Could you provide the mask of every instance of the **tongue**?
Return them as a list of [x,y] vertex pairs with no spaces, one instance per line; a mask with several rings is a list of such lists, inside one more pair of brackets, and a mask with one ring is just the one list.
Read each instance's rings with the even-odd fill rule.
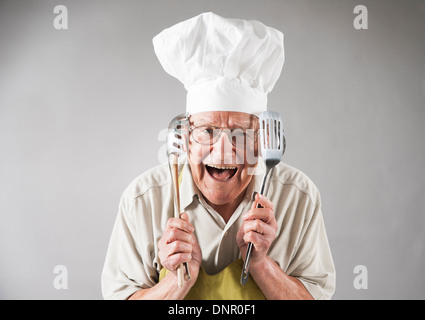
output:
[[210,167],[206,167],[209,169],[207,169],[211,176],[216,179],[220,181],[226,181],[232,177],[236,171],[236,169],[219,169]]

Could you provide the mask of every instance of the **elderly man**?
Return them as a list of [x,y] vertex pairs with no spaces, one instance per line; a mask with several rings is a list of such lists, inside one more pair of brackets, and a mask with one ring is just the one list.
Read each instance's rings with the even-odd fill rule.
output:
[[[102,290],[105,298],[119,299],[330,299],[335,289],[335,271],[324,226],[319,192],[311,180],[298,170],[281,163],[274,168],[268,195],[259,195],[264,166],[263,161],[251,161],[258,153],[258,114],[267,109],[267,95],[272,89],[280,74],[283,63],[283,34],[259,22],[223,18],[212,13],[205,13],[166,29],[154,38],[155,51],[164,69],[183,83],[188,92],[186,110],[189,115],[189,128],[187,162],[183,167],[180,184],[182,213],[179,218],[173,218],[173,189],[168,166],[162,165],[146,172],[133,181],[123,194],[109,246],[102,277]],[[243,262],[250,241],[253,245],[248,285],[242,286],[239,282]],[[176,268],[186,262],[190,272],[190,280],[187,274],[182,287],[178,286]],[[233,139],[235,131],[242,140]]]

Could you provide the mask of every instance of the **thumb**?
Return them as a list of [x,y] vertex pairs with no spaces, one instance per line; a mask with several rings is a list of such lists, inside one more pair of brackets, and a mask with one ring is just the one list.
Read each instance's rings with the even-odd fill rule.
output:
[[182,212],[180,215],[180,219],[184,220],[189,222],[189,217],[187,213],[186,212]]
[[254,200],[251,206],[251,210],[255,209],[256,208],[263,208],[263,207],[260,202],[261,196],[259,193],[256,193]]

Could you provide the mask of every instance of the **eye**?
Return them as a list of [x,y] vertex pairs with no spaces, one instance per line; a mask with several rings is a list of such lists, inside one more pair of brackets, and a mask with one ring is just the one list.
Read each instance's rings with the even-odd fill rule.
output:
[[200,127],[196,127],[193,131],[194,135],[193,136],[196,142],[207,145],[211,145],[214,141],[217,135],[219,134],[220,130],[216,130],[218,129],[210,126],[198,126]]
[[239,129],[235,130],[232,133],[233,136],[238,137],[245,137],[246,133],[243,131]]
[[201,129],[201,133],[207,135],[213,135],[214,131],[214,129],[210,127],[205,127]]

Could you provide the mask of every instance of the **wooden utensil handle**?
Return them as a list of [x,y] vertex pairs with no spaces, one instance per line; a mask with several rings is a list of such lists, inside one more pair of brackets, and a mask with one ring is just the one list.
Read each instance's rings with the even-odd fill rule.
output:
[[[180,218],[180,200],[178,174],[178,160],[177,156],[173,155],[172,156],[172,177],[174,186],[175,194],[175,200],[174,198],[175,204],[174,217],[176,218]],[[184,274],[183,264],[180,264],[177,269],[178,285],[179,288],[183,288]]]

